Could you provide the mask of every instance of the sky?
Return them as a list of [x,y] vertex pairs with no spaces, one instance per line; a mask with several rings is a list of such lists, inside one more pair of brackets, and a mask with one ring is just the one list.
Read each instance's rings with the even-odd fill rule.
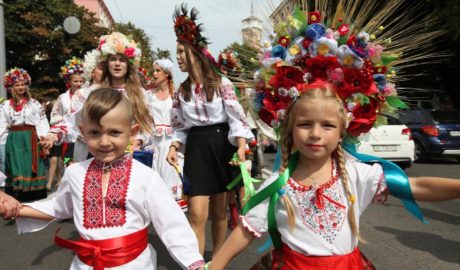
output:
[[[142,29],[151,37],[153,50],[157,47],[164,49],[168,49],[171,53],[171,57],[174,63],[174,78],[176,86],[186,78],[186,74],[182,73],[177,67],[175,58],[176,56],[176,38],[173,28],[173,21],[172,17],[176,6],[180,6],[183,2],[187,3],[189,10],[194,6],[199,10],[200,14],[197,21],[203,23],[205,30],[204,35],[210,39],[211,43],[208,48],[216,58],[219,52],[229,45],[234,42],[242,43],[242,35],[241,33],[242,25],[241,21],[250,16],[251,10],[251,0],[104,0],[116,22],[123,23],[131,22],[137,27]],[[266,17],[262,8],[258,7],[259,3],[268,0],[254,0],[254,11],[256,16],[262,19]]]

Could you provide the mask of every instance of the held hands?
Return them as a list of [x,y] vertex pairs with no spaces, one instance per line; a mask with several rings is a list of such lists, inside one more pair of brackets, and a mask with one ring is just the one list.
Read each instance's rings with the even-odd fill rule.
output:
[[46,136],[40,136],[40,139],[39,144],[42,148],[42,150],[45,154],[49,154],[50,150],[54,144],[57,140],[57,135],[55,134],[49,134]]
[[17,200],[10,196],[0,191],[0,214],[3,218],[8,220],[17,218],[19,214],[19,210],[23,207],[22,206]]

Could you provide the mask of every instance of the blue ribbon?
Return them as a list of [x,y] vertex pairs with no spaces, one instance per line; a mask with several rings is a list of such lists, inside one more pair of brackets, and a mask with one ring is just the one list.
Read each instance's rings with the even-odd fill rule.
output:
[[363,162],[373,162],[378,161],[381,165],[383,169],[386,183],[389,190],[392,195],[400,199],[406,209],[417,218],[423,222],[423,223],[428,224],[428,222],[424,219],[423,214],[417,203],[415,201],[412,194],[408,177],[402,169],[397,165],[392,162],[381,158],[369,155],[358,153],[356,149],[356,145],[352,144],[344,144],[343,146],[345,150],[359,160]]
[[278,171],[281,165],[281,146],[279,145],[278,144],[277,151],[275,156],[275,160],[272,168],[272,172],[274,172]]

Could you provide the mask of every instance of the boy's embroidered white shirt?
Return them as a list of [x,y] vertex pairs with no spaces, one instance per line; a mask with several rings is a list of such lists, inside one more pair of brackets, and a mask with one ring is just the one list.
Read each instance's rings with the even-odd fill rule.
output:
[[[320,256],[341,255],[350,253],[357,245],[357,240],[352,234],[348,217],[349,202],[340,177],[337,181],[329,183],[323,191],[325,196],[339,204],[332,203],[329,199],[323,199],[324,209],[319,209],[315,204],[316,195],[314,189],[303,191],[296,190],[294,180],[290,179],[284,188],[295,209],[295,226],[293,230],[289,229],[287,213],[281,199],[276,206],[276,218],[278,229],[281,235],[282,241],[292,249],[306,255]],[[375,198],[381,197],[381,194],[386,192],[386,185],[384,181],[382,168],[379,164],[369,165],[350,159],[345,164],[348,172],[351,192],[356,196],[355,209],[356,220],[359,227],[359,217],[371,202]],[[269,229],[267,222],[268,200],[267,199],[249,211],[246,215],[241,217],[244,226],[258,238]],[[259,191],[276,180],[280,174],[275,173],[260,187]],[[347,207],[343,208],[338,205]]]
[[[195,269],[203,259],[198,250],[198,243],[195,235],[182,211],[172,197],[169,190],[156,172],[132,158],[132,166],[130,171],[126,168],[122,168],[116,172],[116,183],[109,183],[107,197],[113,207],[107,205],[105,217],[105,222],[102,214],[103,208],[101,203],[94,203],[88,204],[88,199],[98,202],[102,200],[98,194],[100,187],[100,180],[96,180],[101,173],[94,168],[100,168],[93,163],[93,158],[83,162],[70,165],[66,170],[56,195],[54,199],[26,204],[29,206],[60,219],[72,218],[76,228],[82,238],[90,240],[99,240],[127,235],[143,229],[152,223],[158,235],[176,261],[186,268]],[[126,264],[112,269],[156,269],[156,253],[150,244],[136,259]],[[44,228],[49,222],[26,218],[17,218],[18,233],[34,232]],[[75,257],[70,269],[88,269],[88,266]],[[124,204],[124,209],[118,208]],[[131,158],[130,155],[124,158]],[[89,167],[93,168],[88,171]]]
[[[8,133],[9,126],[18,125],[34,125],[37,132],[37,136],[45,136],[49,133],[50,127],[43,107],[36,99],[30,99],[19,112],[15,111],[13,107],[10,104],[10,100],[3,101],[0,106],[0,135],[3,135],[4,133]],[[4,138],[6,144],[6,135]]]
[[205,91],[203,89],[195,93],[196,88],[195,84],[191,86],[191,97],[190,101],[185,101],[182,95],[177,91],[173,100],[173,113],[172,120],[174,133],[173,137],[173,141],[179,141],[185,145],[188,131],[191,127],[198,126],[205,126],[228,122],[230,129],[228,137],[230,143],[236,146],[236,137],[242,137],[248,140],[254,138],[247,121],[245,113],[236,96],[232,83],[228,78],[222,77],[221,89],[216,91],[212,101],[207,103]]

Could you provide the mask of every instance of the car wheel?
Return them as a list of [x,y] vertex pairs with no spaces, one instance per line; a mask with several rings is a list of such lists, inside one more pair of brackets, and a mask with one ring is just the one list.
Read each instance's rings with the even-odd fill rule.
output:
[[422,144],[418,141],[414,141],[415,145],[415,162],[424,162],[428,159],[427,158],[426,152]]

